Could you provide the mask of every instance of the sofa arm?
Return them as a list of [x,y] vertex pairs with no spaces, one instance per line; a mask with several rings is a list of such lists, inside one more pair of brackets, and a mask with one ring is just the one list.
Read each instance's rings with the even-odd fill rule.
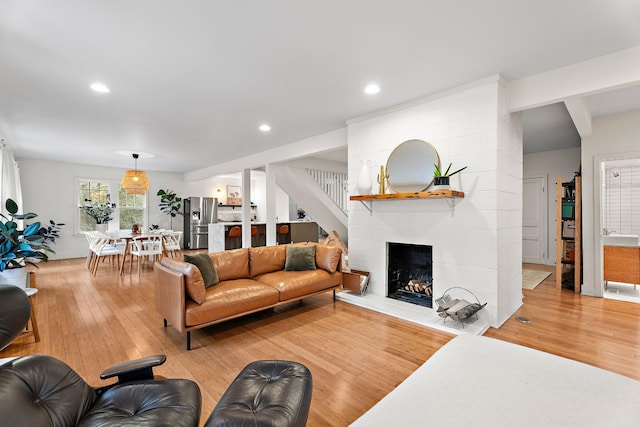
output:
[[163,317],[166,323],[170,324],[180,332],[185,332],[185,323],[186,295],[183,274],[156,262],[154,265],[155,277],[155,281],[154,285],[155,289],[155,308]]
[[162,365],[166,360],[166,355],[155,355],[129,361],[114,365],[106,369],[99,375],[102,380],[118,376],[118,383],[150,379],[154,378],[152,367]]

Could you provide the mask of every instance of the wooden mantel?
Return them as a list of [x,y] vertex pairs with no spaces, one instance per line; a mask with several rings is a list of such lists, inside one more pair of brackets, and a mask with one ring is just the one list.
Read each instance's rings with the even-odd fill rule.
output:
[[350,196],[350,200],[358,201],[379,200],[409,199],[445,198],[464,198],[464,192],[449,190],[439,190],[437,191],[402,193],[386,194],[366,195]]
[[373,209],[373,201],[395,200],[408,199],[445,199],[449,205],[453,217],[455,209],[455,198],[464,198],[464,192],[449,190],[436,190],[438,191],[418,192],[402,193],[386,194],[366,195],[350,196],[350,200],[355,201],[360,201],[371,214]]

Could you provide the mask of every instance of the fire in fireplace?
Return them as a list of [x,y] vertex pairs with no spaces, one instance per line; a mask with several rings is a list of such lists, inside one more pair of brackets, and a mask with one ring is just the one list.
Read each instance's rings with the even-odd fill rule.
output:
[[387,296],[392,298],[432,308],[433,279],[432,274],[432,246],[387,242]]

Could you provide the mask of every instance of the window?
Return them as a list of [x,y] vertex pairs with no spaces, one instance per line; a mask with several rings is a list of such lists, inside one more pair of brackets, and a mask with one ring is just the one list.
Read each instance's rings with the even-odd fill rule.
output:
[[[94,205],[107,203],[109,201],[110,187],[108,182],[81,180],[79,183],[79,206],[89,205],[90,204]],[[79,231],[90,231],[95,229],[96,221],[86,213],[80,209],[78,209],[79,213]]]
[[146,195],[128,195],[120,185],[119,188],[119,195],[118,199],[119,211],[119,229],[132,229],[133,225],[135,224],[139,225],[142,230],[146,228],[145,220],[146,200]]
[[[78,207],[86,205],[97,205],[106,203],[110,201],[114,205],[115,211],[109,216],[113,219],[108,222],[108,229],[112,231],[121,230],[131,230],[134,224],[138,224],[141,229],[146,229],[147,225],[147,195],[127,195],[121,187],[120,182],[95,178],[80,178],[76,180],[78,199]],[[86,213],[78,208],[78,227],[77,232],[91,231],[96,229],[96,221]],[[112,195],[117,194],[117,198]]]

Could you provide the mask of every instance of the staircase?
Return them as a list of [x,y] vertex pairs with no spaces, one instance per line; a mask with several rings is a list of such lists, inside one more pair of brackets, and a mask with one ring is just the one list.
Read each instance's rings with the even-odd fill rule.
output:
[[307,169],[307,173],[311,176],[318,185],[327,195],[346,215],[347,213],[348,192],[347,179],[347,173],[311,169]]
[[[307,169],[288,166],[281,166],[276,169],[276,182],[296,203],[304,208],[322,228],[328,232],[335,230],[346,243],[348,232],[348,223],[346,211],[347,190],[346,183],[346,174],[333,172],[317,173],[309,173]],[[318,183],[312,174],[320,177],[322,184]]]

